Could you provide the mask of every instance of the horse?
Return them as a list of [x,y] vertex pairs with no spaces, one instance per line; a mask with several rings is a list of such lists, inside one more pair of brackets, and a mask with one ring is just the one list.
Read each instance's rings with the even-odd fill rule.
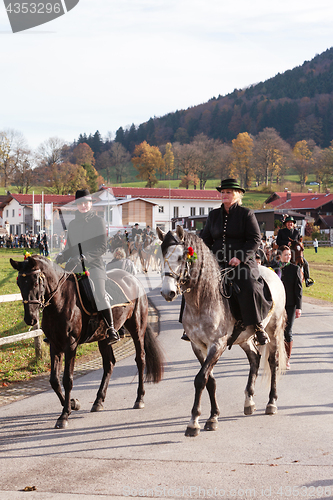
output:
[[[77,275],[65,271],[60,266],[41,256],[34,255],[21,262],[10,259],[11,266],[18,271],[17,283],[20,289],[24,306],[24,321],[29,325],[36,325],[39,320],[39,311],[43,311],[41,327],[50,344],[51,371],[50,384],[57,395],[63,408],[62,412],[55,425],[56,430],[68,427],[68,420],[72,410],[78,410],[80,406],[79,401],[71,398],[75,358],[78,345],[84,342],[97,342],[103,362],[103,376],[91,412],[102,411],[110,378],[116,362],[112,348],[105,336],[106,327],[102,318],[95,312],[95,328],[91,329],[92,316],[86,308],[78,287]],[[163,355],[156,338],[148,322],[148,299],[142,284],[136,277],[122,270],[112,270],[107,273],[108,278],[120,284],[128,299],[124,304],[112,306],[115,329],[119,330],[123,324],[131,334],[135,347],[136,355],[135,359],[138,370],[138,382],[137,397],[134,405],[136,409],[144,408],[144,372],[146,368],[146,381],[157,383],[162,379],[164,363]],[[61,387],[59,378],[63,355],[65,359],[63,379],[64,395]]]
[[[213,376],[213,368],[226,348],[228,338],[232,333],[235,320],[231,312],[229,298],[223,285],[223,274],[214,255],[200,238],[194,234],[184,232],[182,226],[177,226],[176,232],[170,231],[165,235],[158,227],[157,231],[162,243],[163,262],[161,295],[168,301],[173,301],[181,292],[186,300],[182,320],[185,331],[190,340],[194,353],[202,366],[195,378],[195,397],[190,421],[184,436],[197,436],[200,432],[199,416],[201,415],[201,398],[204,387],[208,390],[211,406],[211,413],[203,429],[214,432],[218,427],[218,417],[220,413],[216,397],[216,382]],[[241,333],[235,343],[240,345],[246,354],[250,365],[250,370],[245,391],[244,414],[249,415],[255,411],[254,392],[255,383],[258,373],[262,348],[265,355],[265,366],[270,368],[270,385],[269,400],[264,413],[271,415],[277,413],[277,377],[285,369],[286,357],[284,344],[285,306],[285,292],[282,282],[272,270],[260,265],[261,273],[270,288],[273,301],[273,305],[263,324],[269,336],[270,342],[263,348],[255,344],[253,327],[249,327]],[[195,253],[191,256],[189,250],[193,249]]]
[[299,241],[290,239],[291,260],[291,263],[295,264],[301,267],[303,267],[304,261],[304,245],[302,241],[302,236]]

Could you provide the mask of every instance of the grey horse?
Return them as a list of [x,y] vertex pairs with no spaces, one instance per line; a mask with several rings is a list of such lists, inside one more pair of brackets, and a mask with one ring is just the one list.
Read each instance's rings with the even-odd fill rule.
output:
[[[161,294],[168,301],[174,300],[180,293],[184,293],[185,305],[182,320],[185,331],[191,342],[192,348],[201,365],[201,369],[195,377],[195,398],[190,421],[185,432],[185,436],[197,436],[200,431],[199,417],[201,413],[201,398],[203,390],[207,388],[211,404],[211,414],[205,425],[205,430],[217,430],[218,424],[219,409],[216,399],[216,382],[213,376],[213,368],[226,348],[236,320],[231,313],[229,297],[223,285],[228,270],[221,271],[215,257],[201,239],[194,234],[186,232],[178,225],[175,232],[170,231],[166,234],[157,228],[158,237],[162,240],[162,249],[163,257]],[[282,282],[272,270],[261,266],[261,273],[270,288],[273,301],[273,305],[263,323],[271,341],[265,346],[256,346],[253,328],[249,327],[241,333],[235,342],[245,351],[250,365],[250,370],[245,391],[244,414],[249,415],[255,411],[255,404],[253,399],[255,383],[258,373],[261,356],[264,356],[266,371],[270,372],[270,385],[269,400],[264,413],[271,415],[277,413],[277,376],[285,370],[286,356],[284,345],[285,305],[285,292]]]

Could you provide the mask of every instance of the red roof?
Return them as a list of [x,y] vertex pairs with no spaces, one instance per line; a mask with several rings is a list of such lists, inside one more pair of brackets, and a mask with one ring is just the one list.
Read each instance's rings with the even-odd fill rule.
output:
[[275,208],[284,209],[297,210],[316,209],[333,201],[333,193],[288,193],[290,197],[287,201],[287,192],[277,192],[273,194],[279,197],[273,200],[269,205]]
[[173,189],[163,188],[146,188],[124,187],[110,187],[113,193],[116,198],[130,196],[133,198],[144,198],[149,199],[153,198],[178,199],[193,199],[212,200],[221,201],[221,194],[215,190]]
[[[74,195],[64,195],[44,194],[44,203],[53,203],[54,205],[61,206],[73,201],[74,201],[75,197]],[[22,205],[31,205],[33,200],[33,194],[11,194],[12,198]],[[34,203],[42,203],[42,194],[34,194]]]

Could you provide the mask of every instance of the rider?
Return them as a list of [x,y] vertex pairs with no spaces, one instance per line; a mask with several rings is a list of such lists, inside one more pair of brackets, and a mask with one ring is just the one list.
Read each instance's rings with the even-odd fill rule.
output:
[[[293,240],[296,241],[300,241],[301,236],[298,230],[295,226],[295,219],[291,216],[287,216],[283,222],[285,227],[279,230],[277,237],[276,242],[279,247],[284,245],[286,246],[290,246]],[[309,265],[305,258],[303,256],[303,267],[305,283],[308,288],[314,284],[314,279],[310,278]]]
[[75,213],[75,218],[69,223],[66,244],[64,251],[58,254],[55,261],[59,264],[67,262],[65,269],[78,273],[82,272],[83,265],[89,269],[90,277],[94,286],[94,297],[97,308],[100,312],[107,327],[106,335],[110,345],[120,340],[118,333],[114,328],[113,317],[111,308],[106,298],[105,283],[107,277],[102,257],[107,248],[107,239],[105,223],[102,218],[96,215],[92,208],[92,197],[87,189],[81,189],[76,191],[75,197],[77,209]]
[[264,284],[255,257],[261,241],[261,235],[257,220],[253,212],[241,206],[243,195],[245,191],[235,179],[226,179],[221,182],[221,186],[216,188],[222,195],[222,204],[220,208],[212,210],[209,214],[204,228],[201,234],[202,239],[215,255],[222,269],[233,268],[233,272],[226,274],[232,283],[233,295],[231,304],[237,320],[232,334],[228,341],[229,348],[246,327],[252,325],[258,342],[263,345],[268,342],[269,338],[261,322],[267,315],[272,303],[270,297],[265,297],[264,290]]

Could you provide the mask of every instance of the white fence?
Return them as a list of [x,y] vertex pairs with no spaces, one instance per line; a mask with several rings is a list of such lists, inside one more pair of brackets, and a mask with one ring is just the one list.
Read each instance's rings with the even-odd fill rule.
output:
[[[27,339],[34,338],[34,344],[37,361],[42,358],[42,341],[41,336],[43,335],[43,331],[39,328],[39,324],[37,324],[29,331],[14,335],[0,338],[0,346],[19,342]],[[0,303],[11,302],[22,300],[21,294],[9,294],[0,296]]]

